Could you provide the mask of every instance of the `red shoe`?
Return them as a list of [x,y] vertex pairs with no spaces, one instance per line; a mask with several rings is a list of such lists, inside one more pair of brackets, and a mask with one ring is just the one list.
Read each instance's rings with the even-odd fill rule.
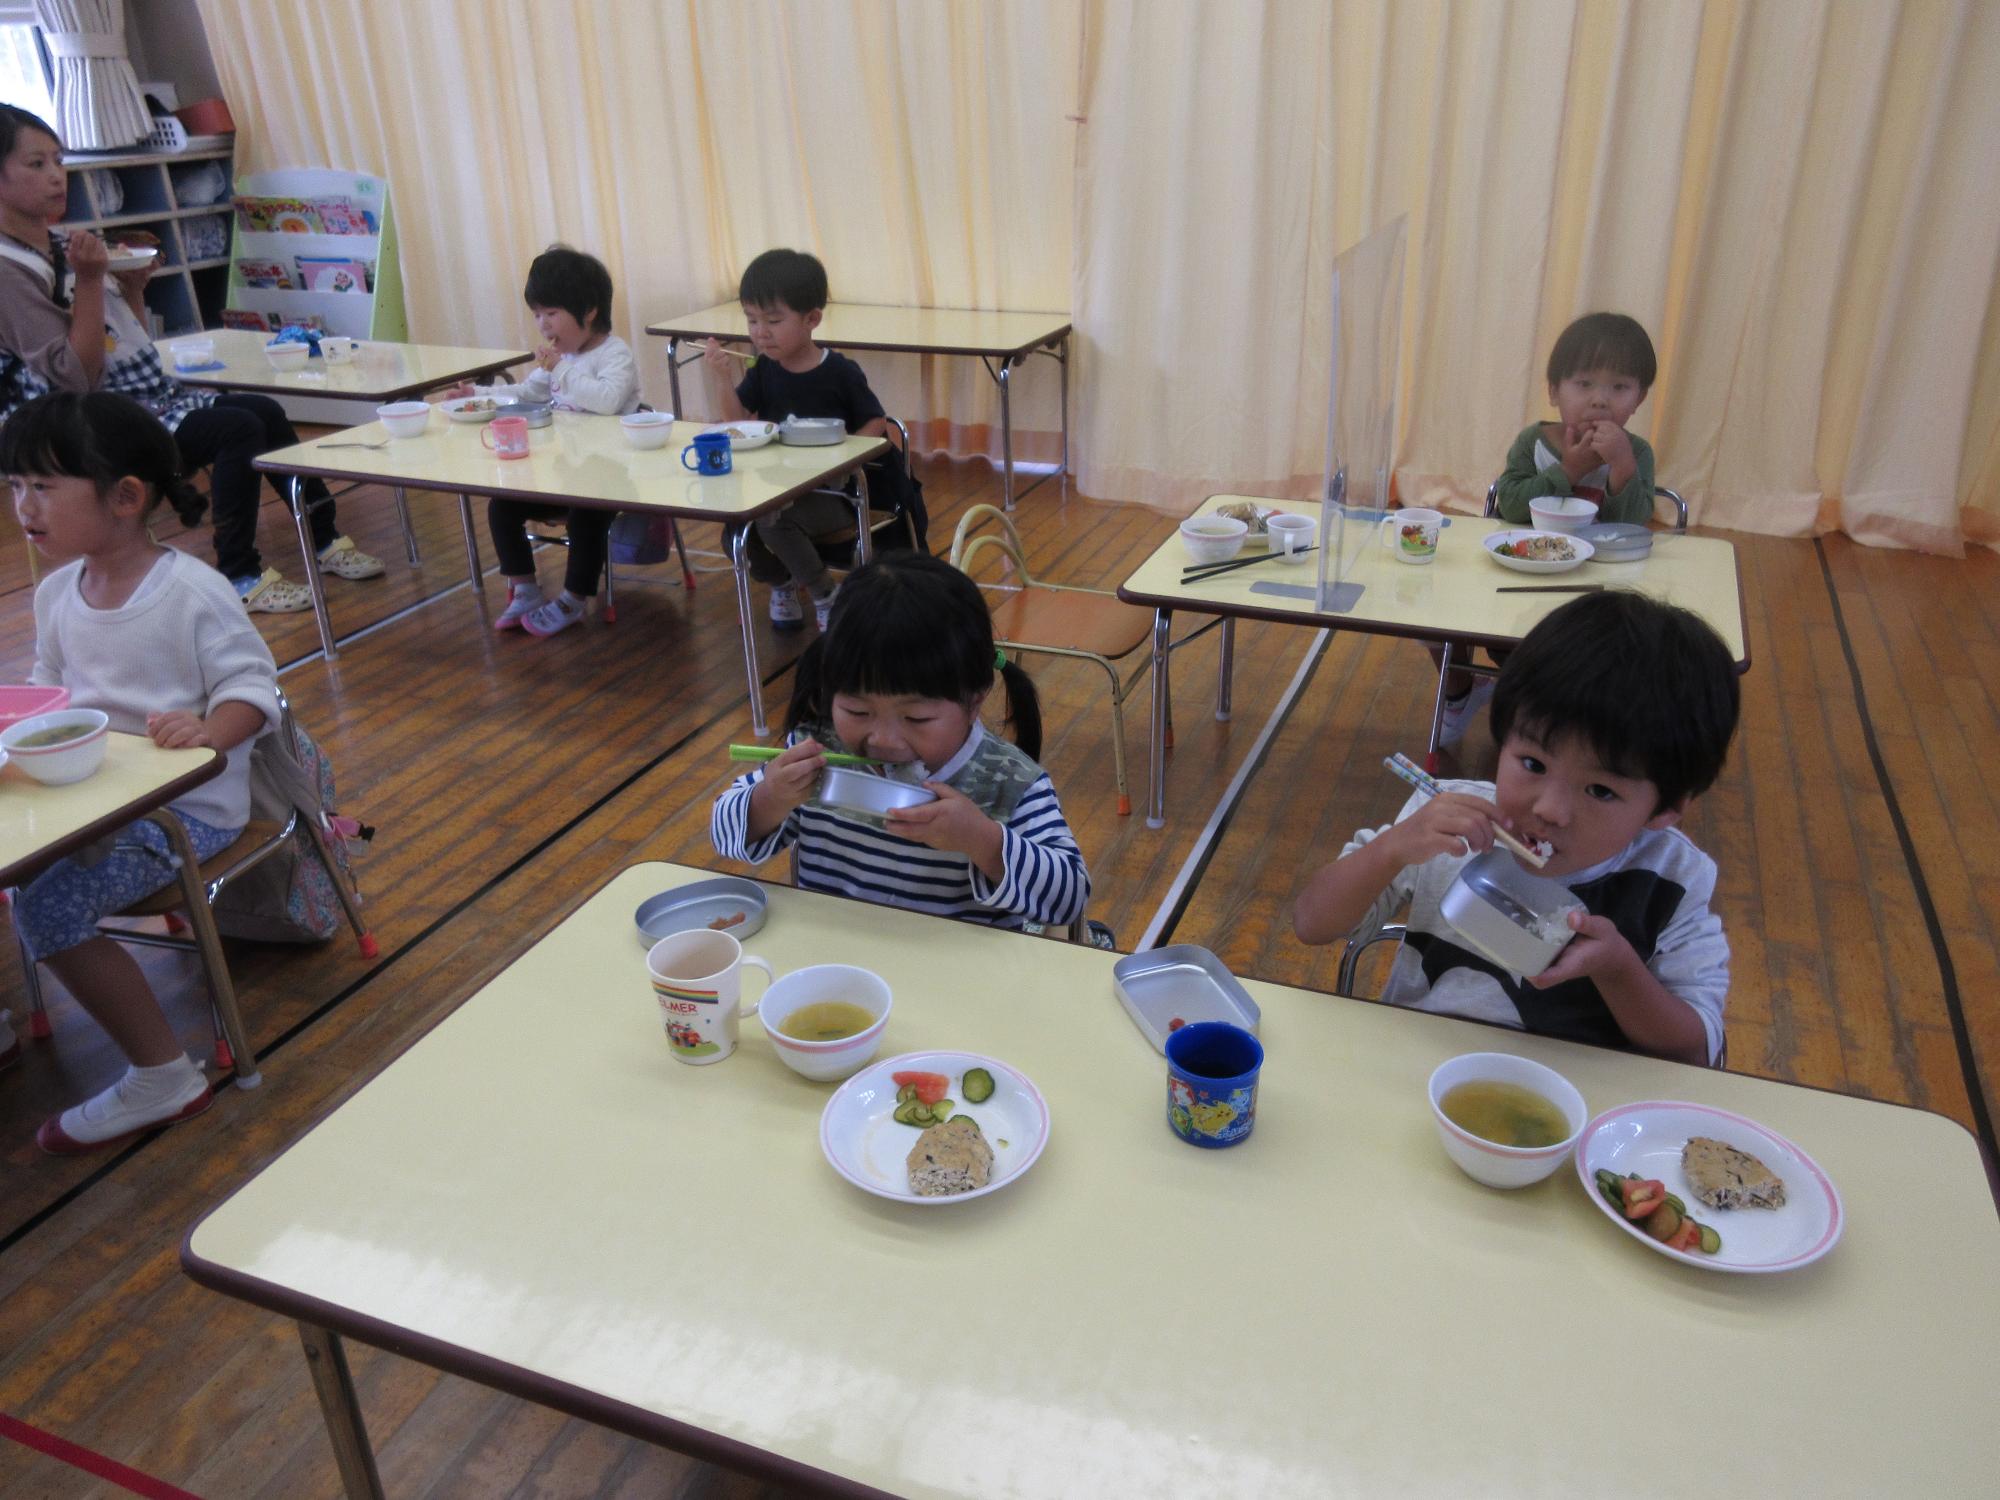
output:
[[57,1156],[75,1156],[87,1154],[121,1144],[149,1130],[185,1121],[204,1113],[214,1102],[213,1089],[205,1084],[201,1093],[172,1115],[144,1123],[122,1134],[101,1141],[79,1142],[67,1135],[61,1127],[61,1114],[47,1118],[37,1131],[36,1144],[46,1153]]

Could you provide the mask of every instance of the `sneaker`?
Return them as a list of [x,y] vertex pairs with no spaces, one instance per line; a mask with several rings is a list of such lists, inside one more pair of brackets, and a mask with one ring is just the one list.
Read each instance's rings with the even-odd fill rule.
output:
[[828,630],[830,616],[838,591],[837,585],[822,596],[815,596],[813,600],[815,619],[818,630],[823,634]]
[[546,597],[537,583],[510,583],[508,603],[493,623],[494,630],[499,631],[522,628],[525,617],[545,602]]
[[318,554],[318,564],[321,571],[352,581],[381,576],[385,571],[385,564],[378,558],[360,551],[350,539],[339,535],[326,549]]
[[78,1155],[112,1146],[146,1129],[190,1119],[206,1111],[213,1102],[213,1093],[205,1077],[190,1064],[188,1083],[165,1098],[141,1103],[133,1102],[136,1070],[128,1070],[118,1083],[87,1101],[43,1122],[35,1138],[42,1151],[55,1155]]
[[795,631],[803,628],[803,613],[794,585],[781,585],[773,588],[770,596],[769,617],[773,629],[782,632]]
[[528,612],[521,620],[521,626],[530,634],[540,638],[545,638],[581,621],[583,617],[583,605],[564,594],[546,602]]
[[286,581],[276,569],[267,567],[259,577],[236,580],[236,587],[248,612],[282,614],[301,612],[311,608],[311,593],[305,586]]
[[1494,680],[1489,677],[1476,678],[1464,696],[1458,699],[1446,699],[1440,724],[1440,745],[1457,743],[1463,739],[1473,719],[1486,705],[1494,693]]

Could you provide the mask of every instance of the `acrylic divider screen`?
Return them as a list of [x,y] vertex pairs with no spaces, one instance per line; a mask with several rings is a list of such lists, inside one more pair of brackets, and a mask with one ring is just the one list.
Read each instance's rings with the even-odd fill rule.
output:
[[1326,452],[1317,576],[1317,607],[1325,612],[1351,609],[1355,591],[1343,588],[1366,548],[1378,544],[1379,520],[1390,502],[1407,218],[1401,216],[1339,254],[1335,259],[1331,290],[1332,330]]

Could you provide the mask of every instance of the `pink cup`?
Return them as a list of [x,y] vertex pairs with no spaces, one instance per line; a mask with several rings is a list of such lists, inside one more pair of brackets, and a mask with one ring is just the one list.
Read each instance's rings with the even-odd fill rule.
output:
[[525,418],[516,416],[497,417],[481,429],[480,441],[504,460],[526,458],[529,454],[528,424]]

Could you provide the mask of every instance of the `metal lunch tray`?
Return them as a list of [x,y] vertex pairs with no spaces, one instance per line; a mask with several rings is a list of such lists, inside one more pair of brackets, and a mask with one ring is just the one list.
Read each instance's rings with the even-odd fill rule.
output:
[[768,897],[760,883],[739,877],[723,876],[693,882],[649,897],[636,908],[635,918],[640,944],[648,949],[665,936],[701,928],[723,931],[740,940],[760,931],[768,914]]
[[1262,1016],[1258,1005],[1214,953],[1196,944],[1175,944],[1126,956],[1113,964],[1114,991],[1142,1033],[1164,1055],[1167,1036],[1180,1025],[1200,1021],[1224,1021],[1256,1033]]
[[779,426],[778,438],[781,443],[793,446],[821,446],[839,444],[847,437],[845,423],[837,418],[810,418],[793,415],[786,418]]
[[1590,561],[1606,563],[1637,561],[1649,555],[1654,543],[1654,534],[1649,528],[1631,523],[1613,522],[1597,522],[1579,528],[1574,535],[1590,544],[1594,549]]
[[529,428],[546,428],[553,424],[554,404],[516,401],[501,401],[496,407],[494,417],[522,417]]

